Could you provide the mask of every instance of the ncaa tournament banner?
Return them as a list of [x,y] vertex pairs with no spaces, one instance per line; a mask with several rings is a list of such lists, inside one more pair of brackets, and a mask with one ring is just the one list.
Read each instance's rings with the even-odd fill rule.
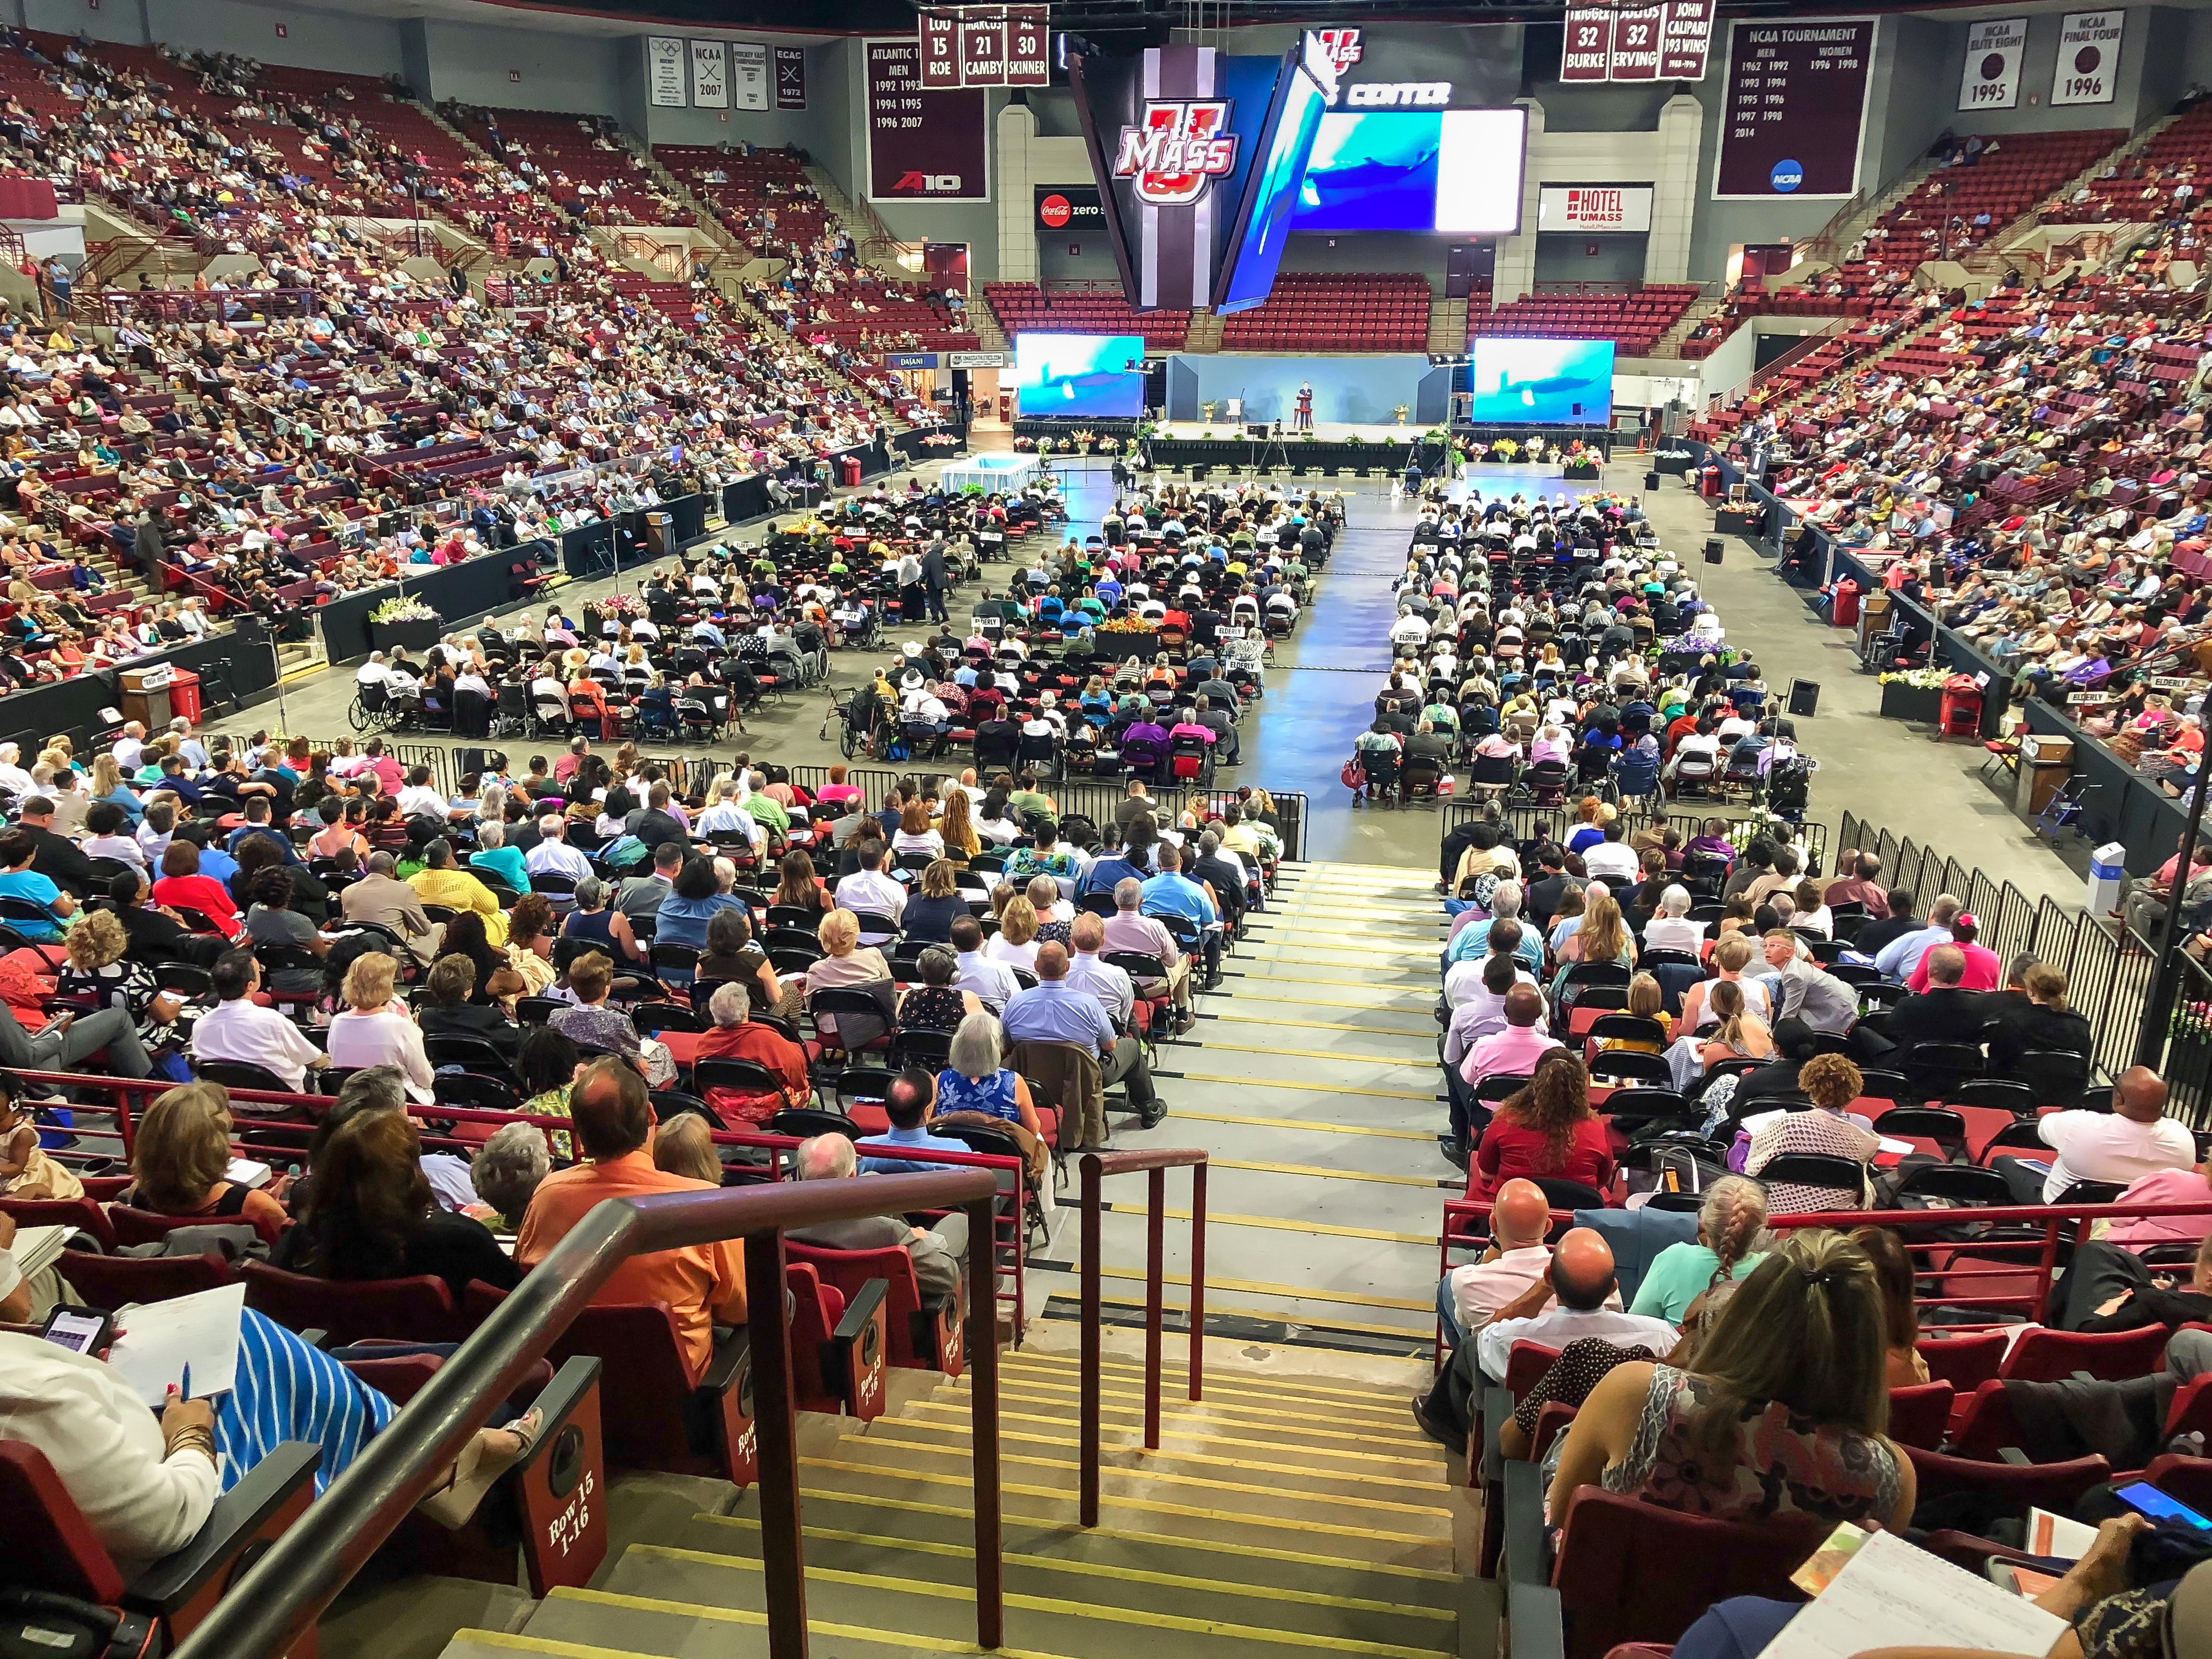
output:
[[877,202],[951,201],[980,202],[988,200],[987,94],[984,89],[926,90],[919,79],[920,53],[916,40],[911,37],[866,40],[865,58],[868,161],[868,198]]
[[2014,109],[2018,103],[2022,64],[2029,26],[2027,17],[1981,21],[1971,25],[1966,38],[1963,71],[1957,106],[1960,112],[1986,109]]
[[1714,199],[1844,198],[1855,194],[1858,183],[1876,19],[1862,16],[1733,21],[1730,26],[1720,140],[1716,150]]
[[725,43],[720,40],[691,40],[690,46],[693,103],[696,107],[720,109],[728,107],[728,83],[726,68]]
[[766,111],[769,106],[769,48],[766,43],[738,41],[729,43],[730,76],[733,107],[741,111]]
[[2060,34],[2050,102],[2054,106],[2102,104],[2114,102],[2126,17],[2124,10],[2066,14],[2060,21]]
[[1542,186],[1540,192],[1538,229],[1543,232],[1648,233],[1651,226],[1654,191],[1651,186],[1627,185]]

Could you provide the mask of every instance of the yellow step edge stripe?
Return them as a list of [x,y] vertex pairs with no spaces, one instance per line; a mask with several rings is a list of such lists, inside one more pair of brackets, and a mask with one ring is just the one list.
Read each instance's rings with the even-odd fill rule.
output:
[[[1434,1659],[1436,1650],[1187,1617],[1149,1611],[1005,1591],[1005,1607],[1056,1616],[1172,1629],[1201,1635],[1237,1638],[1253,1643],[1330,1649],[1375,1656],[1379,1659]],[[817,1566],[807,1569],[807,1578],[944,1601],[975,1601],[973,1588]],[[737,1570],[764,1573],[764,1565],[750,1558],[720,1556],[664,1546],[637,1544],[631,1553],[680,1559],[689,1559]],[[684,1604],[660,1602],[659,1611],[683,1612]]]
[[1214,1158],[1210,1159],[1212,1168],[1334,1180],[1349,1180],[1436,1189],[1436,1179],[1424,1176],[1345,1170],[1320,1166],[1238,1160]]
[[[1255,1460],[1238,1460],[1215,1454],[1150,1448],[1124,1443],[1109,1449],[1201,1466],[1291,1475],[1311,1474],[1329,1480],[1417,1491],[1448,1492],[1449,1484],[1441,1477],[1382,1475],[1342,1470],[1318,1470]],[[941,1423],[902,1415],[878,1419],[868,1434],[843,1436],[843,1439],[893,1445],[914,1445],[924,1443],[874,1433],[872,1430],[889,1426],[910,1428],[921,1433],[971,1437],[973,1425],[965,1422]],[[1002,1431],[1001,1441],[1052,1447],[1066,1447],[1067,1437]],[[1074,1468],[1074,1463],[1040,1460],[1048,1466]],[[1332,1500],[1340,1494],[1316,1492],[1309,1496]],[[1133,1473],[1150,1473],[1125,1464],[1114,1466]]]
[[[702,1619],[719,1623],[763,1627],[767,1622],[765,1613],[681,1603],[608,1591],[556,1586],[545,1599]],[[987,1650],[973,1643],[809,1620],[807,1626],[810,1634],[945,1654],[1000,1656],[1000,1659],[1059,1659],[1058,1656],[1012,1649]],[[561,1643],[558,1650],[587,1656],[616,1653],[619,1659],[639,1659],[635,1651],[612,1650]],[[972,1601],[973,1590],[959,1592]],[[542,1641],[545,1638],[522,1638],[526,1641]]]
[[[1261,1281],[1249,1281],[1209,1277],[1206,1289],[1279,1297],[1288,1299],[1433,1313],[1435,1299],[1395,1298],[1355,1292],[1340,1292]],[[1101,1266],[1101,1277],[1142,1282],[1147,1277],[1143,1271]],[[1169,1273],[1164,1276],[1165,1285],[1188,1287],[1188,1276]],[[1063,1272],[1071,1279],[1079,1278],[1079,1271],[1073,1267],[1064,1270],[1038,1267],[1038,1272]]]
[[[1310,1439],[1324,1439],[1370,1446],[1406,1448],[1420,1451],[1424,1459],[1432,1455],[1423,1449],[1429,1443],[1388,1423],[1352,1419],[1352,1426],[1343,1429],[1314,1427],[1309,1420],[1288,1421],[1283,1413],[1268,1411],[1264,1406],[1220,1399],[1188,1402],[1179,1389],[1167,1393],[1163,1399],[1163,1420],[1186,1420],[1208,1428],[1248,1430],[1271,1428]],[[1066,1407],[1073,1403],[1052,1384],[1006,1379],[1001,1385],[1001,1400],[1034,1407]],[[1141,1419],[1141,1394],[1108,1389],[1102,1392],[1102,1408],[1108,1415]],[[967,1414],[973,1408],[963,1382],[944,1384],[926,1402]],[[1024,1393],[1024,1386],[1054,1389],[1048,1393]],[[1382,1435],[1359,1431],[1370,1428],[1390,1430]],[[1039,1420],[1065,1422],[1064,1417],[1045,1417]]]
[[[1449,1548],[1450,1540],[1426,1534],[1407,1534],[1303,1519],[1272,1516],[1103,1493],[1101,1503],[1126,1510],[1200,1520],[1219,1524],[1355,1538],[1396,1545]],[[800,1468],[823,1468],[911,1483],[972,1490],[972,1476],[940,1474],[927,1471],[816,1457],[801,1457]],[[1071,1490],[1008,1484],[1001,1486],[1006,1495],[1039,1498],[1073,1507],[1078,1496]],[[1007,1519],[1038,1519],[1010,1516]]]
[[[1208,1210],[1208,1224],[1306,1234],[1361,1238],[1371,1241],[1414,1245],[1434,1250],[1438,1243],[1436,1235],[1360,1228],[1290,1218],[1248,1215]],[[1110,1214],[1143,1218],[1148,1212],[1143,1207],[1116,1205]],[[1190,1220],[1192,1211],[1164,1206],[1160,1213],[1167,1219]]]
[[[1231,1304],[1217,1304],[1209,1298],[1206,1308],[1209,1317],[1241,1317],[1271,1322],[1292,1322],[1316,1330],[1357,1333],[1429,1342],[1434,1334],[1428,1329],[1358,1322],[1338,1318],[1288,1315],[1279,1310],[1261,1310]],[[1143,1308],[1142,1299],[1102,1296],[1102,1304],[1113,1308]],[[1163,1308],[1166,1313],[1186,1314],[1187,1309],[1183,1304],[1165,1302]],[[1407,1359],[1401,1356],[1377,1355],[1370,1357],[1380,1359]],[[1105,1276],[1141,1279],[1141,1274],[1116,1275],[1110,1273]]]
[[[1155,1468],[1104,1463],[1101,1473],[1133,1480],[1255,1496],[1285,1497],[1324,1507],[1341,1507],[1402,1516],[1449,1519],[1454,1511],[1447,1506],[1402,1504],[1336,1493],[1285,1492],[1279,1486],[1231,1481]],[[840,1437],[842,1443],[910,1450],[923,1455],[963,1457],[968,1454],[925,1443],[879,1435],[849,1434]],[[1049,1470],[1077,1470],[1077,1461],[1001,1453],[1001,1463]],[[1284,1473],[1279,1466],[1240,1464],[1231,1460],[1218,1460],[1231,1468],[1246,1468],[1259,1475]],[[885,1464],[884,1472],[902,1475],[909,1472],[903,1465]],[[878,1419],[895,1424],[898,1419]]]
[[[1326,1556],[1229,1540],[1165,1535],[1178,1550],[1206,1552],[1449,1584],[1458,1584],[1462,1576],[1457,1571],[1382,1562],[1370,1562],[1356,1557]],[[972,1520],[972,1510],[857,1492],[823,1490],[805,1493],[807,1498],[916,1514]],[[1071,1522],[1008,1515],[1006,1521],[1075,1537],[1102,1537],[1126,1542],[1158,1543],[1164,1535],[1150,1532],[1139,1533],[1103,1525],[1085,1529]],[[748,1517],[697,1512],[691,1518],[696,1523],[757,1528],[757,1522]]]
[[[1369,1066],[1382,1068],[1424,1069],[1434,1074],[1439,1068],[1432,1042],[1425,1045],[1412,1056],[1404,1058],[1332,1050],[1314,1050],[1274,1046],[1224,1042],[1206,1039],[1191,1052],[1200,1054],[1224,1053],[1273,1055],[1322,1060],[1348,1066]],[[1248,1078],[1247,1081],[1267,1085],[1273,1080]],[[1391,1034],[1412,1036],[1416,1034]]]
[[[1314,1029],[1390,1036],[1431,1038],[1438,1030],[1431,1018],[1427,1029],[1401,1030],[1350,1022],[1339,1022],[1223,1012],[1211,1016],[1216,1024],[1255,1024],[1305,1029]],[[1410,1018],[1416,1011],[1407,1010]],[[1354,1006],[1332,1004],[1321,1006]]]
[[[1413,949],[1415,942],[1408,940],[1401,944],[1368,943],[1357,939],[1347,941],[1277,938],[1258,942],[1252,947],[1255,951],[1263,950],[1315,951],[1358,957],[1386,957],[1402,963],[1410,970],[1418,967],[1434,973],[1434,956]],[[1255,956],[1252,959],[1260,962],[1291,959],[1282,957]],[[1430,942],[1440,947],[1445,943],[1440,935]]]
[[[1441,1469],[1445,1467],[1409,1452],[1405,1455],[1353,1450],[1284,1440],[1259,1440],[1163,1426],[1163,1437],[1212,1444],[1245,1447],[1252,1449],[1280,1451],[1293,1449],[1304,1456],[1355,1460],[1368,1463]],[[958,1401],[930,1399],[909,1401],[900,1414],[908,1419],[915,1412],[942,1413],[957,1419],[963,1425],[970,1419],[970,1407]],[[1001,1421],[1050,1426],[1065,1431],[1066,1419],[1036,1413],[1005,1411],[1002,1407]],[[1114,1432],[1136,1433],[1141,1411],[1116,1409],[1114,1414],[1133,1419],[1127,1429],[1108,1424]],[[1315,1431],[1287,1430],[1284,1432],[1310,1437]],[[1163,1412],[1164,1425],[1174,1414]],[[1217,1426],[1254,1426],[1249,1425],[1224,1424]],[[1064,1431],[1058,1443],[1065,1443]]]
[[[1356,1009],[1375,1012],[1415,1013],[1428,1011],[1432,1021],[1434,997],[1410,989],[1390,991],[1383,994],[1422,999],[1411,1006],[1403,1007],[1372,1000],[1342,1000],[1304,996],[1277,996],[1238,987],[1231,999],[1234,1005],[1250,1002],[1277,1003],[1309,1006]],[[1254,978],[1249,981],[1254,985],[1297,982]],[[1221,1018],[1230,1018],[1225,1012]]]
[[[1243,1584],[1129,1567],[1004,1551],[1003,1561],[1042,1571],[1222,1593],[1229,1595],[1398,1615],[1440,1622],[1456,1622],[1456,1613],[1449,1609],[1278,1587]],[[971,1561],[975,1553],[972,1546],[884,1536],[832,1528],[807,1528],[804,1536]],[[752,1517],[727,1517],[749,1530],[758,1531],[760,1522]],[[669,1547],[639,1547],[673,1553]]]
[[[1435,1133],[1431,1132],[1346,1125],[1295,1119],[1274,1118],[1193,1111],[1178,1107],[1171,1109],[1171,1117],[1178,1121],[1231,1124],[1257,1127],[1285,1129],[1400,1139],[1437,1144]],[[1322,1085],[1267,1085],[1265,1086],[1322,1092],[1349,1093],[1353,1092],[1389,1095],[1391,1091],[1330,1089]],[[1185,1073],[1185,1077],[1197,1080],[1228,1082],[1249,1080]],[[1398,1097],[1427,1099],[1426,1096],[1405,1095]]]
[[[1195,1415],[1200,1407],[1224,1413],[1240,1413],[1257,1419],[1254,1426],[1273,1423],[1294,1430],[1310,1417],[1326,1412],[1321,1421],[1344,1424],[1347,1429],[1380,1429],[1392,1431],[1397,1443],[1420,1445],[1430,1443],[1406,1425],[1404,1418],[1376,1407],[1343,1407],[1334,1401],[1283,1400],[1278,1403],[1261,1396],[1223,1396],[1192,1403],[1179,1392],[1163,1405]],[[1002,1394],[1025,1389],[1048,1396],[1036,1403],[1050,1403],[1049,1396],[1056,1395],[1073,1400],[1079,1395],[1079,1384],[1057,1382],[1033,1373],[1017,1377],[1002,1377]],[[1102,1378],[1102,1398],[1141,1401],[1143,1390],[1134,1379]],[[1298,1413],[1288,1408],[1305,1405],[1318,1408],[1316,1413]],[[945,1384],[941,1387],[959,1388],[964,1384]]]
[[[1341,1389],[1297,1378],[1280,1379],[1212,1365],[1206,1371],[1206,1386],[1238,1393],[1257,1395],[1271,1400],[1316,1398],[1345,1403],[1352,1408],[1374,1404],[1376,1389]],[[1009,1370],[1044,1367],[1064,1373],[1081,1367],[1080,1355],[1030,1348],[1007,1354],[1001,1361],[1002,1374]],[[1105,1357],[1099,1362],[1102,1374],[1141,1377],[1146,1370],[1142,1361]],[[1163,1378],[1186,1379],[1188,1370],[1179,1364],[1170,1362],[1162,1364]]]
[[[1320,965],[1285,962],[1277,959],[1236,959],[1244,982],[1278,986],[1289,985],[1322,985],[1364,989],[1388,994],[1415,994],[1420,988],[1408,984],[1376,984],[1371,981],[1353,981],[1336,977],[1300,975],[1258,974],[1252,970],[1266,967]],[[1231,996],[1241,999],[1248,995],[1240,983],[1228,986]],[[1432,983],[1436,982],[1432,967],[1426,976]]]

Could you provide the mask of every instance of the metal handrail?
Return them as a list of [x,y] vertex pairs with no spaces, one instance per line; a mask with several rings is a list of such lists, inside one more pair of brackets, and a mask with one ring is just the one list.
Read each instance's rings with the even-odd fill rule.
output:
[[1079,1524],[1095,1528],[1099,1520],[1102,1343],[1101,1273],[1101,1181],[1104,1176],[1149,1170],[1147,1233],[1145,1447],[1157,1451],[1160,1444],[1160,1389],[1163,1340],[1164,1179],[1167,1168],[1192,1168],[1191,1240],[1189,1278],[1188,1396],[1195,1402],[1202,1398],[1206,1206],[1207,1152],[1188,1148],[1090,1152],[1082,1155],[1082,1249],[1079,1443]]
[[969,1213],[967,1347],[971,1358],[978,1644],[995,1649],[1003,1638],[997,1352],[993,1298],[983,1291],[978,1262],[989,1260],[995,1176],[981,1170],[659,1194],[604,1201],[586,1214],[437,1371],[427,1386],[235,1584],[176,1651],[176,1659],[275,1659],[311,1632],[319,1616],[424,1496],[481,1425],[625,1261],[635,1255],[739,1237],[744,1241],[757,1429],[769,1649],[773,1659],[804,1659],[806,1625],[790,1339],[785,1319],[785,1230],[831,1221],[959,1206]]

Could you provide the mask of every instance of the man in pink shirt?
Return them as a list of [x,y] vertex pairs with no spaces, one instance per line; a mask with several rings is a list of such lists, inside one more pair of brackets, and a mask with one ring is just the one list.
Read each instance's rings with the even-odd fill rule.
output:
[[[1996,991],[2004,985],[2003,964],[1995,952],[1975,943],[1978,930],[1977,919],[1971,914],[1961,912],[1950,924],[1953,941],[1965,957],[1965,969],[1957,988],[1971,991]],[[1923,952],[1919,961],[1907,978],[1907,988],[1917,994],[1928,990],[1930,951]]]
[[[2122,1204],[2212,1206],[2212,1159],[2195,1167],[2161,1169],[2136,1177],[2115,1200]],[[2102,1241],[2136,1251],[2156,1243],[2197,1243],[2212,1236],[2212,1210],[2203,1213],[2141,1217],[2114,1222]]]
[[1492,1210],[1492,1245],[1477,1261],[1453,1267],[1441,1282],[1438,1308],[1449,1334],[1456,1341],[1472,1334],[1528,1289],[1545,1272],[1552,1255],[1544,1237],[1549,1228],[1549,1204],[1541,1188],[1525,1178],[1515,1178],[1500,1186]]
[[[1478,1091],[1484,1079],[1492,1076],[1522,1078],[1533,1075],[1538,1058],[1550,1050],[1565,1047],[1544,1030],[1545,1000],[1534,985],[1516,984],[1504,994],[1505,1028],[1480,1040],[1468,1048],[1461,1066],[1461,1076],[1471,1091]],[[1466,1107],[1455,1092],[1450,1104],[1452,1140],[1447,1153],[1455,1163],[1472,1156],[1470,1127]]]

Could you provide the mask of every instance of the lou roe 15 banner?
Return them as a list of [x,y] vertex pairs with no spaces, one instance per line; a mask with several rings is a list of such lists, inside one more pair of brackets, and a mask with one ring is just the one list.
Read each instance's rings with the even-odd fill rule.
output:
[[867,115],[868,195],[871,201],[987,201],[988,135],[986,94],[981,88],[926,90],[919,76],[920,51],[914,38],[867,40],[865,59]]

